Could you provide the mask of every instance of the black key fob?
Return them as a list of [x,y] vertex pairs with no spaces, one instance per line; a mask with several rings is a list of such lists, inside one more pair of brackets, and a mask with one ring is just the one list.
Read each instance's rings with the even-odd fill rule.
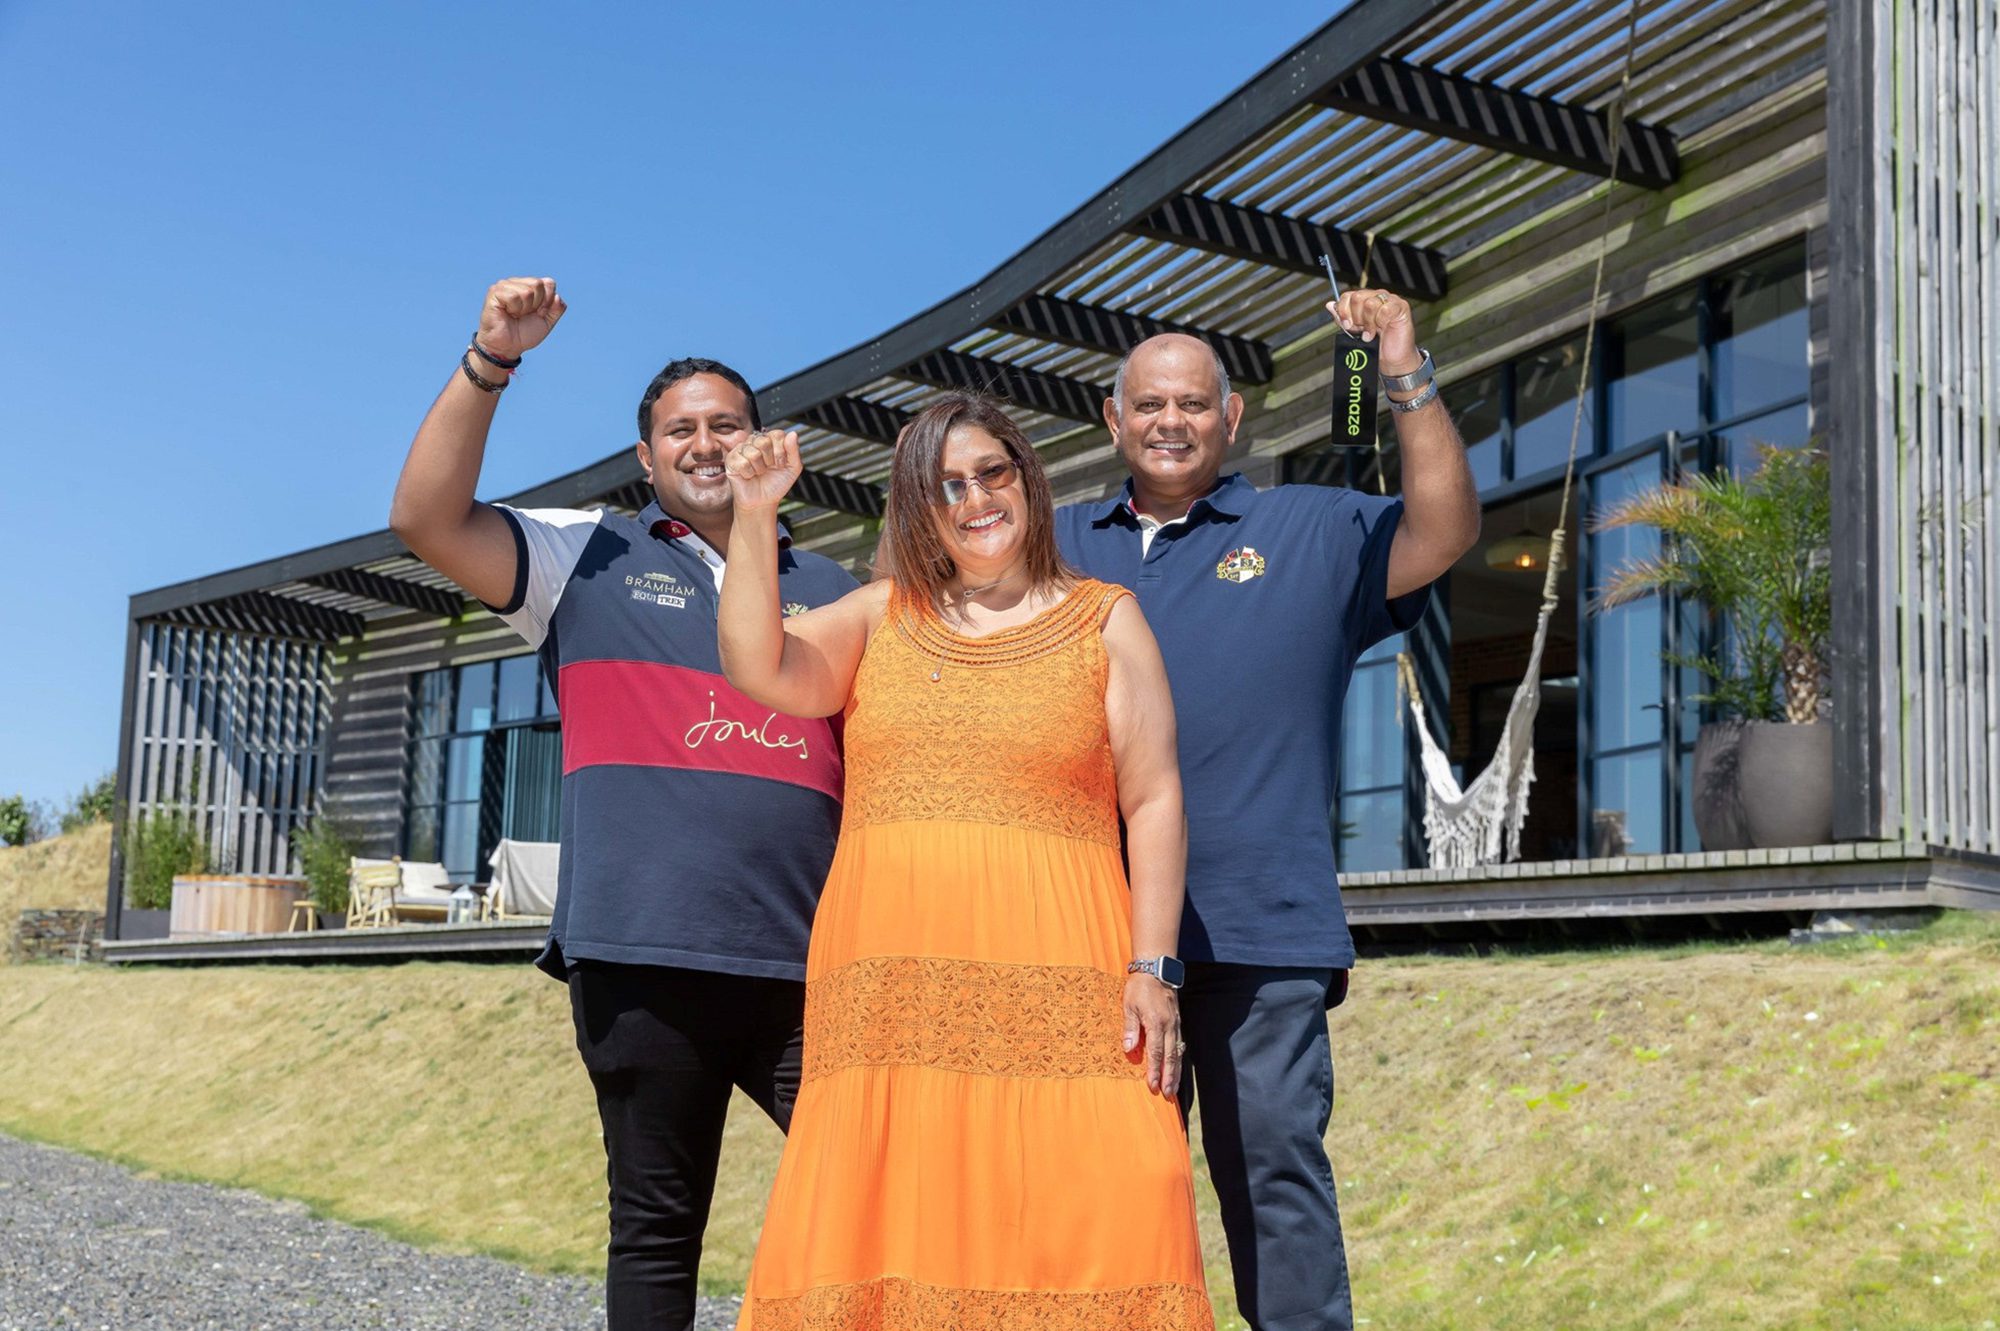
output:
[[1376,423],[1379,387],[1379,361],[1377,344],[1340,329],[1335,338],[1336,369],[1332,406],[1332,439],[1335,446],[1374,448],[1376,441]]

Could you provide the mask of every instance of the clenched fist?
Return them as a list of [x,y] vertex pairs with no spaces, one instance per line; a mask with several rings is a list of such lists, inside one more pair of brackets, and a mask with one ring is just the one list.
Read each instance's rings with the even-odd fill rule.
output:
[[1409,301],[1391,292],[1379,289],[1356,289],[1344,292],[1337,301],[1327,303],[1326,307],[1347,332],[1359,335],[1364,341],[1379,340],[1380,372],[1391,375],[1407,374],[1417,369],[1422,360]]
[[543,341],[566,310],[566,303],[557,292],[554,278],[505,278],[489,288],[481,314],[476,339],[481,346],[494,354],[512,360]]
[[802,473],[797,432],[762,431],[753,434],[729,453],[724,465],[736,510],[776,508]]

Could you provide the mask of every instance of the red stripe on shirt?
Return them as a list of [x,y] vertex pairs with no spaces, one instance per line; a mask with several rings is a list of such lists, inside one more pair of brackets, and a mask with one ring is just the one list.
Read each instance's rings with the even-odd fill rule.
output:
[[596,765],[632,765],[734,773],[806,787],[840,800],[843,792],[844,768],[837,736],[829,719],[807,720],[773,712],[734,690],[721,675],[675,666],[623,659],[568,663],[559,670],[559,708],[562,722],[564,774]]

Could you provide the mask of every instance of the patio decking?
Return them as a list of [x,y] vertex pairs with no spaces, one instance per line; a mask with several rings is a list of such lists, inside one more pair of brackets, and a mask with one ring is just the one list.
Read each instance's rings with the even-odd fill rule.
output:
[[[1915,843],[1892,842],[1510,864],[1466,870],[1427,869],[1345,875],[1341,884],[1350,924],[1362,945],[1472,936],[1531,936],[1570,932],[1577,922],[1674,923],[1723,929],[1751,924],[1756,917],[1793,917],[1798,924],[1814,914],[1938,909],[2000,909],[2000,859]],[[359,961],[481,957],[526,959],[539,951],[548,924],[534,920],[480,924],[424,925],[203,939],[107,941],[105,960],[122,963]]]

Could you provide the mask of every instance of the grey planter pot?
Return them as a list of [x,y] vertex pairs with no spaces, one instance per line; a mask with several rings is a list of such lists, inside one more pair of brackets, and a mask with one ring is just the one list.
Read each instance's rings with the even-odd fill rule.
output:
[[1691,799],[1695,824],[1704,850],[1716,851],[1826,844],[1832,841],[1832,772],[1831,725],[1825,722],[1803,725],[1733,720],[1702,726],[1694,751]]
[[1743,807],[1752,846],[1766,848],[1829,844],[1832,840],[1832,804],[1833,764],[1831,723],[1823,721],[1803,725],[1763,722],[1747,725],[1737,752]]

